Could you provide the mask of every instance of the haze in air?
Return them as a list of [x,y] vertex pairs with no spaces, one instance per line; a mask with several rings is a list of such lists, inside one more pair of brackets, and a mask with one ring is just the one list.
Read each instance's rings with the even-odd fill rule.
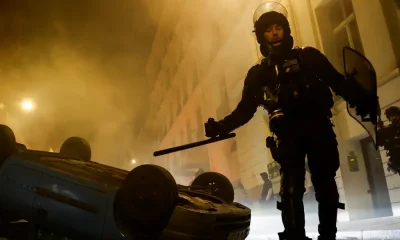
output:
[[[149,54],[156,27],[158,12],[161,6],[155,5],[150,7],[146,1],[128,0],[113,1],[103,0],[60,0],[56,1],[46,0],[31,1],[27,0],[16,0],[10,1],[0,0],[0,79],[1,83],[0,94],[0,101],[2,108],[0,115],[1,122],[8,125],[14,130],[18,140],[33,149],[57,151],[65,139],[71,136],[78,136],[87,139],[92,147],[93,160],[112,165],[119,166],[125,158],[129,162],[132,154],[132,139],[135,134],[147,107],[144,103],[149,90],[143,70]],[[30,113],[21,111],[19,104],[25,99],[33,100],[34,108]]]

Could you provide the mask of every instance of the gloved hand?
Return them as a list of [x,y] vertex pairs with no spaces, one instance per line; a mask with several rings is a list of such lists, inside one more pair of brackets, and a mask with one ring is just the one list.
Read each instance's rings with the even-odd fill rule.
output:
[[355,106],[356,114],[359,116],[363,119],[369,116],[370,120],[371,121],[375,124],[379,123],[378,122],[378,116],[379,106],[378,99],[372,99],[374,100],[364,101],[359,103]]
[[377,123],[378,129],[382,129],[386,126],[384,126],[384,122],[380,120],[379,119],[378,125]]
[[394,172],[392,173],[399,174],[400,176],[400,167],[395,164],[394,164],[391,162],[388,163],[388,168],[386,169],[390,172]]
[[226,131],[226,129],[222,123],[216,121],[212,118],[209,118],[207,122],[203,125],[205,125],[205,133],[206,137],[212,138],[230,133]]

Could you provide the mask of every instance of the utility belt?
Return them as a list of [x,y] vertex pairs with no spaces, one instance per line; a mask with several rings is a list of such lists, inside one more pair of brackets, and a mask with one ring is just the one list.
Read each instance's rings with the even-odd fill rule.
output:
[[298,129],[301,127],[307,129],[325,125],[331,127],[331,123],[330,118],[332,117],[330,109],[324,109],[325,112],[320,112],[322,111],[318,109],[304,110],[305,111],[299,110],[286,112],[281,108],[277,108],[269,112],[269,125],[270,131],[274,134],[278,136],[289,129]]

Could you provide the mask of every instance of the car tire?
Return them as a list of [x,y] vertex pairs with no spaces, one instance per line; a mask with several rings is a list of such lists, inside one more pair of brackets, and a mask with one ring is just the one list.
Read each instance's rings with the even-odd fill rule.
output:
[[22,218],[14,214],[4,212],[0,212],[0,224],[5,223],[9,223],[18,221],[22,219]]
[[196,187],[207,188],[211,188],[212,192],[213,195],[221,199],[227,203],[232,203],[234,200],[234,190],[232,184],[227,177],[222,174],[215,172],[205,172],[196,177],[191,184],[191,186]]
[[91,148],[89,144],[85,139],[78,137],[70,137],[63,143],[60,149],[60,154],[69,157],[81,160],[82,161],[89,162],[91,159]]
[[10,156],[15,153],[16,153],[17,148],[16,147],[16,140],[15,135],[11,128],[5,125],[0,124],[0,165]]
[[172,175],[164,168],[156,165],[146,164],[134,168],[127,176],[121,188],[117,191],[114,202],[114,218],[118,227],[122,234],[135,238],[144,239],[154,238],[160,234],[168,224],[178,200],[178,187]]

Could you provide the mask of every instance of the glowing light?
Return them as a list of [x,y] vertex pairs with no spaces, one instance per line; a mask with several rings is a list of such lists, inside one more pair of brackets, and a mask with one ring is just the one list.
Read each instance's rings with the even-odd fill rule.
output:
[[136,164],[136,160],[134,159],[132,159],[131,162],[132,164]]
[[23,100],[21,103],[21,107],[23,111],[30,112],[35,108],[33,107],[35,107],[33,102],[30,100]]

